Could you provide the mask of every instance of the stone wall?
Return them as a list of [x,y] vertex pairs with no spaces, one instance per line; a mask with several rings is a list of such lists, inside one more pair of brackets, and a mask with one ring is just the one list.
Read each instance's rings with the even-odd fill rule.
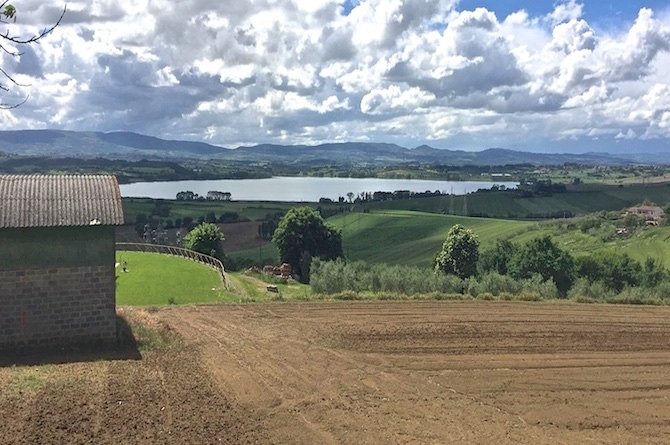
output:
[[115,272],[113,263],[105,265],[24,268],[18,269],[0,269],[0,349],[31,349],[77,343],[105,342],[114,340],[116,335],[115,294]]

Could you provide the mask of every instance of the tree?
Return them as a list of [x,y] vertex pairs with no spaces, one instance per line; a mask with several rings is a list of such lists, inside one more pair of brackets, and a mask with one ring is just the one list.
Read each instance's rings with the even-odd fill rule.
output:
[[309,268],[305,258],[317,257],[324,260],[331,260],[342,256],[342,240],[341,231],[326,222],[317,211],[309,207],[297,207],[289,210],[285,216],[280,220],[272,238],[280,253],[281,261],[290,264],[295,272],[306,282]]
[[501,275],[506,275],[508,272],[508,265],[518,248],[515,244],[507,240],[498,240],[494,248],[483,251],[480,256],[479,261],[479,269],[481,273],[496,272]]
[[189,232],[184,238],[184,247],[191,250],[209,255],[221,259],[224,257],[222,244],[221,242],[225,239],[223,234],[217,225],[210,223],[202,223]]
[[461,225],[457,224],[450,229],[444,242],[441,250],[437,255],[435,261],[435,270],[443,272],[447,274],[453,274],[463,279],[474,275],[476,271],[479,254],[479,241],[477,237],[471,230],[467,229]]
[[[637,286],[641,284],[642,274],[642,266],[635,260],[626,254],[619,254],[606,252],[592,255],[580,258],[576,261],[576,266],[577,274],[582,277],[587,278],[590,283],[600,282],[609,289],[619,292],[626,286]],[[654,280],[655,264],[652,262],[649,266],[649,281]]]
[[[50,27],[43,30],[39,33],[29,37],[23,37],[10,33],[9,25],[9,21],[16,22],[17,16],[17,11],[15,7],[6,0],[0,2],[0,24],[5,26],[4,32],[0,32],[0,53],[4,53],[12,57],[19,57],[23,54],[20,50],[21,47],[37,43],[43,38],[50,33],[61,23],[66,11],[65,6],[57,22]],[[21,87],[29,86],[19,83],[9,72],[0,67],[0,78],[4,77],[6,83],[0,82],[0,90],[6,92],[10,90],[9,84]],[[15,108],[26,102],[27,98],[18,103],[12,104],[0,103],[0,109],[10,109]]]
[[660,284],[660,283],[668,278],[668,273],[661,263],[653,258],[647,257],[647,258],[643,265],[641,275],[641,285],[647,288],[652,288]]
[[574,280],[575,268],[573,259],[569,254],[561,249],[552,241],[550,236],[545,236],[530,240],[517,251],[508,265],[508,269],[511,276],[517,279],[529,279],[537,274],[541,275],[544,280],[552,279],[561,295],[565,296],[572,285]]
[[623,219],[623,223],[624,227],[631,229],[637,228],[643,224],[643,222],[637,215],[630,213],[629,213],[625,215]]

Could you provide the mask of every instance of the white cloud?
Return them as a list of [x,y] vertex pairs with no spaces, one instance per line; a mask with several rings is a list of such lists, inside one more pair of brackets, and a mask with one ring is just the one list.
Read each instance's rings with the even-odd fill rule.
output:
[[[224,145],[277,141],[302,143],[341,140],[375,140],[417,145],[430,140],[441,146],[481,147],[491,145],[515,147],[559,140],[667,140],[670,136],[670,14],[643,9],[627,28],[603,32],[583,18],[584,5],[574,0],[558,2],[550,15],[534,17],[522,10],[501,19],[488,9],[459,10],[457,0],[359,0],[348,15],[342,15],[344,0],[212,2],[205,0],[139,0],[130,5],[108,0],[71,0],[64,23],[18,61],[5,55],[1,65],[31,87],[15,89],[3,96],[4,102],[17,102],[30,95],[29,101],[20,108],[0,114],[0,128],[51,127],[81,130],[131,130],[175,138],[203,139]],[[18,31],[24,36],[38,31],[58,17],[62,3],[27,0],[20,3]]]
[[565,21],[575,20],[582,16],[583,10],[583,4],[579,3],[574,0],[567,0],[569,1],[560,2],[556,5],[555,9],[550,13],[548,17],[554,25],[560,24]]
[[378,115],[386,112],[399,111],[407,113],[417,112],[417,109],[425,107],[435,100],[435,96],[416,87],[402,90],[396,85],[392,85],[384,89],[376,89],[365,95],[361,101],[361,111],[368,114]]

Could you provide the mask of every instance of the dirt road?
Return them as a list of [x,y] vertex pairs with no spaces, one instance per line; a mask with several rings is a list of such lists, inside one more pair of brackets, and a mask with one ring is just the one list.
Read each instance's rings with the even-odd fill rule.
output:
[[470,443],[670,443],[670,311],[666,308],[586,305],[462,302],[298,304],[182,307],[163,310],[158,314],[185,337],[187,344],[200,350],[204,365],[220,389],[240,407],[258,418],[272,443],[311,444],[317,443],[420,444]]

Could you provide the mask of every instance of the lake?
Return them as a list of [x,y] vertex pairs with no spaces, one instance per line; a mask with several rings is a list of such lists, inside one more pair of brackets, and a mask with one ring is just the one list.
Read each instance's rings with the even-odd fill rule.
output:
[[232,200],[241,201],[277,201],[300,202],[316,202],[323,197],[336,200],[341,196],[346,198],[348,192],[352,192],[356,195],[364,192],[408,190],[414,192],[437,191],[459,195],[469,193],[481,188],[490,188],[493,184],[504,185],[509,188],[517,187],[518,183],[512,182],[454,181],[359,178],[292,177],[274,177],[263,179],[166,181],[162,182],[143,182],[120,185],[122,197],[147,197],[157,199],[174,199],[179,191],[191,191],[205,197],[208,191],[231,192]]

